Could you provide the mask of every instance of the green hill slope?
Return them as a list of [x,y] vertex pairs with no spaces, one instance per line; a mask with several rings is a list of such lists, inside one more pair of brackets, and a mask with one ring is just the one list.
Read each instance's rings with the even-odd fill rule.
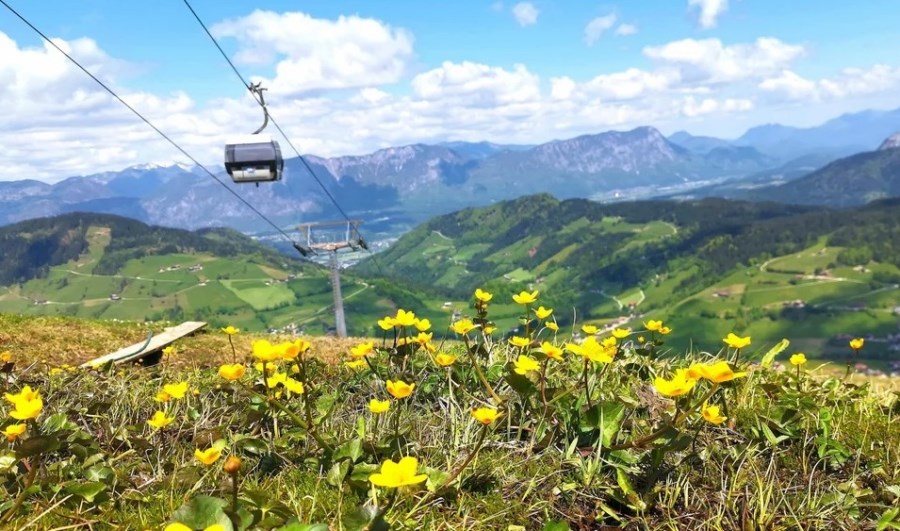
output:
[[[560,323],[572,322],[573,310],[579,322],[631,322],[637,326],[647,318],[664,318],[681,330],[671,338],[673,346],[688,347],[687,337],[700,338],[703,348],[718,350],[723,336],[734,329],[768,338],[794,337],[824,353],[841,347],[837,335],[872,333],[882,337],[897,330],[897,316],[891,312],[900,304],[900,269],[900,200],[880,201],[854,211],[708,199],[690,202],[645,202],[601,204],[583,200],[560,201],[543,194],[440,216],[410,232],[378,258],[389,274],[409,285],[417,284],[438,289],[449,298],[466,298],[478,286],[503,294],[523,289],[539,289],[545,304],[555,306]],[[518,308],[505,297],[494,304],[494,315],[503,327],[515,327]],[[373,267],[364,261],[359,267],[363,274]]]
[[[79,213],[27,221],[0,229],[0,312],[34,315],[64,315],[97,319],[154,320],[203,319],[218,327],[230,324],[249,330],[298,328],[312,334],[324,334],[333,323],[332,290],[327,272],[317,265],[285,256],[231,229],[207,229],[195,232],[149,226],[137,221],[117,216]],[[349,333],[361,335],[370,334],[375,320],[395,310],[399,303],[424,300],[436,309],[431,318],[449,320],[449,310],[441,310],[439,300],[379,281],[364,281],[349,273],[343,279],[343,293]]]

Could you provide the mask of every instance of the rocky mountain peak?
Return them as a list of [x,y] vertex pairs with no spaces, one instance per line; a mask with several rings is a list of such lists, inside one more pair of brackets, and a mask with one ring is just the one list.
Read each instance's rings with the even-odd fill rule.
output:
[[894,149],[900,148],[900,133],[896,133],[884,140],[878,149],[879,151],[883,150]]

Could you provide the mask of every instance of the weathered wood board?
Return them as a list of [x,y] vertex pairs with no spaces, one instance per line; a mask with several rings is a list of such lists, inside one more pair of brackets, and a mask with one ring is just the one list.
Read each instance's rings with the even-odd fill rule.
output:
[[166,328],[162,333],[153,335],[147,340],[142,341],[89,361],[80,366],[87,367],[102,365],[110,361],[119,364],[138,360],[159,352],[164,348],[175,341],[207,326],[207,322],[188,321],[174,327]]

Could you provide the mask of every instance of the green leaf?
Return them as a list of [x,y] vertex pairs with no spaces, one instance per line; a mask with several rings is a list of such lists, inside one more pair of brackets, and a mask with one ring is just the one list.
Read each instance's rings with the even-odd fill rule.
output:
[[100,482],[93,481],[89,482],[69,485],[65,488],[66,492],[79,496],[86,500],[88,502],[93,502],[96,496],[106,490],[106,485]]
[[571,528],[569,526],[565,521],[552,521],[544,524],[541,531],[570,531]]
[[349,470],[351,462],[345,459],[333,464],[328,473],[326,479],[329,484],[335,487],[340,487]]
[[258,438],[247,437],[239,440],[235,443],[236,449],[244,451],[252,455],[263,455],[269,452],[268,442]]
[[21,459],[35,456],[54,451],[60,447],[60,442],[57,437],[46,435],[36,435],[24,440],[19,446],[16,451],[16,456]]
[[360,506],[354,511],[348,514],[343,518],[342,522],[345,528],[349,531],[388,531],[388,526],[380,514],[380,510],[377,506],[369,503]]
[[73,423],[69,422],[65,414],[59,413],[47,418],[44,422],[42,431],[46,434],[50,434],[64,429],[71,430],[78,427]]
[[510,386],[511,387],[522,396],[527,396],[537,392],[537,389],[533,382],[525,376],[510,371],[506,376],[505,379]]
[[226,501],[220,498],[203,495],[194,498],[183,504],[172,516],[172,522],[180,522],[185,525],[194,529],[203,529],[215,524],[219,524],[223,526],[226,531],[234,531],[232,524],[224,510],[227,505]]
[[886,529],[900,529],[900,508],[893,508],[886,511],[877,522],[876,527],[876,531],[883,531]]
[[787,338],[783,339],[777,344],[770,349],[762,358],[760,365],[764,368],[768,368],[773,364],[775,357],[786,349],[790,345],[790,341]]
[[315,523],[317,524],[307,524],[296,522],[292,522],[280,528],[276,531],[329,531],[329,528],[327,524]]
[[344,443],[337,447],[333,455],[333,460],[338,461],[349,458],[351,462],[357,461],[362,455],[362,441],[357,438],[356,439],[352,439]]
[[5,473],[11,471],[15,465],[18,460],[15,455],[11,454],[0,455],[0,473]]
[[619,402],[603,401],[588,409],[581,424],[582,430],[587,431],[593,429],[599,429],[602,434],[602,442],[603,446],[610,446],[619,430],[625,413],[625,405]]

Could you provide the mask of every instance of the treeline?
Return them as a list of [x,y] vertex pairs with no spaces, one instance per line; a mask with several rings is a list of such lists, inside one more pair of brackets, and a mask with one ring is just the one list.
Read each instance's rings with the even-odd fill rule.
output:
[[296,269],[301,263],[298,259],[285,256],[232,229],[206,229],[195,232],[149,225],[129,218],[105,214],[83,213],[71,213],[53,217],[34,219],[0,228],[0,284],[12,284],[46,276],[50,268],[75,259],[88,249],[87,233],[90,227],[109,227],[111,239],[94,271],[98,274],[113,274],[118,272],[128,260],[142,258],[149,255],[160,255],[176,253],[207,253],[221,257],[252,256],[261,261],[285,267],[293,265]]

